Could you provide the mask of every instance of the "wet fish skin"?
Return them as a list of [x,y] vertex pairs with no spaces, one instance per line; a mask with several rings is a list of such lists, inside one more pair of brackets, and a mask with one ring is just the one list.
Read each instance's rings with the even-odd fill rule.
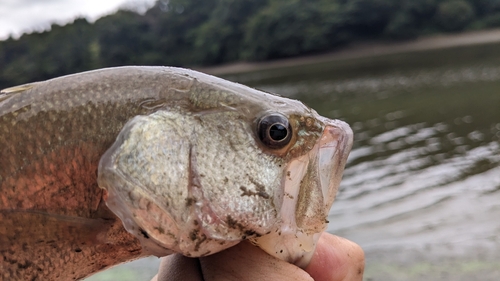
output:
[[[299,102],[280,98],[225,81],[181,69],[156,67],[124,67],[93,71],[7,89],[0,96],[0,211],[2,225],[0,229],[0,275],[4,280],[37,278],[49,280],[66,280],[79,279],[113,264],[152,253],[161,255],[169,253],[164,247],[195,256],[204,256],[211,242],[229,241],[216,251],[248,238],[271,254],[292,262],[302,257],[294,255],[303,248],[296,243],[295,228],[301,227],[304,239],[312,243],[308,249],[314,249],[314,234],[324,229],[327,210],[333,201],[352,140],[352,133],[347,125],[325,120]],[[206,239],[196,227],[188,226],[188,236],[194,240],[181,247],[162,236],[165,232],[147,215],[166,208],[158,199],[171,196],[156,188],[155,181],[164,180],[154,166],[141,171],[141,157],[129,157],[137,153],[152,157],[140,129],[143,124],[152,126],[146,135],[156,134],[165,120],[173,120],[171,124],[184,137],[192,137],[183,125],[194,126],[203,135],[202,142],[213,131],[217,140],[206,156],[196,151],[199,144],[192,142],[184,149],[190,174],[189,186],[204,185],[211,181],[244,183],[243,189],[206,190],[209,195],[231,205],[232,198],[238,198],[236,205],[243,211],[243,217],[231,213],[222,223],[211,224],[201,219],[205,231],[213,236]],[[267,150],[247,132],[254,130],[256,117],[277,108],[288,116],[298,131],[294,145],[282,150]],[[195,157],[211,156],[225,152],[239,151],[243,148],[249,152],[241,156],[264,155],[267,160],[256,166],[244,166],[255,162],[260,157],[246,158],[231,172],[213,169],[208,162],[196,166],[211,172],[208,177],[195,175],[198,171],[192,168]],[[286,170],[290,161],[312,163],[307,170],[301,170],[308,176],[294,186],[294,196],[283,194],[291,188],[278,188],[278,183],[292,177]],[[174,210],[196,208],[204,197],[193,188],[197,196],[170,201],[170,205],[180,202]],[[276,249],[268,246],[281,236],[266,235],[272,231],[279,232],[271,225],[284,222],[288,238]],[[233,142],[219,125],[225,118],[243,126]],[[255,181],[260,168],[268,164],[268,185]],[[142,240],[142,249],[138,240],[126,231],[113,211],[122,217],[129,230]],[[320,167],[336,170],[325,178],[314,174]],[[330,155],[333,150],[340,152],[332,158],[332,166],[319,156],[323,152]],[[224,213],[226,209],[214,205],[204,211]],[[99,168],[100,186],[106,188],[110,194],[99,188],[97,174],[99,160],[104,165]],[[176,221],[195,222],[179,214]],[[185,112],[190,112],[190,117],[179,123]],[[246,168],[251,176],[239,177]],[[318,184],[332,181],[321,190]],[[155,136],[154,141],[162,140],[161,133]],[[130,222],[137,213],[141,219]],[[127,178],[118,175],[126,170]],[[281,206],[287,206],[285,212],[280,212]],[[161,141],[155,148],[163,148]],[[221,151],[217,144],[225,144]],[[105,198],[113,213],[104,203]],[[284,246],[285,254],[278,253]]]
[[97,186],[97,167],[100,157],[113,142],[123,125],[132,116],[151,113],[152,109],[143,105],[156,101],[153,91],[142,91],[137,87],[138,79],[144,89],[150,89],[162,83],[154,70],[141,68],[124,68],[111,71],[103,70],[69,76],[9,89],[0,96],[0,210],[0,280],[68,280],[79,279],[110,266],[143,255],[139,241],[123,229],[122,223],[103,203],[103,190]]

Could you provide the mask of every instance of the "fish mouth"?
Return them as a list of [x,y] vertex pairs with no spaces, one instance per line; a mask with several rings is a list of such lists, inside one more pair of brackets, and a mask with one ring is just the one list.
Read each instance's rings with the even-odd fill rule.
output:
[[347,159],[352,147],[353,141],[353,134],[352,130],[348,124],[339,120],[331,120],[324,118],[322,118],[326,125],[323,134],[320,139],[319,143],[318,160],[318,173],[320,177],[320,184],[324,199],[325,207],[329,210],[334,200],[338,190]]
[[308,265],[313,254],[318,240],[322,232],[326,229],[328,213],[337,193],[347,159],[353,143],[353,132],[347,123],[339,120],[332,120],[318,116],[317,118],[325,124],[322,134],[311,151],[306,154],[292,160],[286,168],[283,183],[281,208],[279,214],[281,221],[271,233],[260,237],[251,239],[253,243],[257,245],[269,254],[304,268]]

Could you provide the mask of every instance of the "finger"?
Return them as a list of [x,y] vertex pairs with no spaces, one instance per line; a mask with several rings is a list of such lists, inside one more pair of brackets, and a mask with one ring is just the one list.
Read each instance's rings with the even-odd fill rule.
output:
[[364,257],[364,253],[360,246],[346,239],[327,233],[323,233],[318,242],[316,250],[312,258],[310,263],[305,270],[312,276],[315,281],[355,281],[363,279],[363,275],[365,262]]
[[304,271],[296,266],[271,256],[255,246],[245,241],[233,247],[213,255],[205,257],[200,259],[201,270],[206,281],[218,280],[227,281],[268,280],[285,281],[293,280],[308,281],[314,280]]
[[163,258],[162,257],[158,273],[155,280],[154,278],[150,281],[168,281],[172,280],[193,281],[199,281],[204,280],[201,273],[200,265],[198,259],[194,258],[190,258],[183,256],[179,254],[175,254]]

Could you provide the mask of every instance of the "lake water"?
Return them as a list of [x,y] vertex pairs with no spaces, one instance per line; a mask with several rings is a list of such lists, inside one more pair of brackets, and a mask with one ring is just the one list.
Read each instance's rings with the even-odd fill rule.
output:
[[[299,99],[314,108],[322,115],[347,121],[355,131],[355,140],[337,199],[330,213],[328,231],[355,241],[365,249],[367,263],[364,280],[500,280],[500,45],[488,45],[345,60],[305,66],[224,77],[268,91]],[[148,258],[93,277],[87,280],[112,280],[121,272],[135,280],[151,278],[158,265],[157,258]]]

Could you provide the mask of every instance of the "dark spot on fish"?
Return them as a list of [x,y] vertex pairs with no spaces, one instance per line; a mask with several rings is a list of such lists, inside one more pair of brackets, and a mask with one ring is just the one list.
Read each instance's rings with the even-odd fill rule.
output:
[[226,221],[229,227],[234,228],[236,228],[237,224],[237,220],[236,222],[229,214],[226,218]]
[[173,233],[169,232],[167,232],[167,235],[171,237],[173,239],[177,239],[177,238]]
[[186,206],[189,207],[193,205],[195,202],[196,204],[196,199],[191,197],[187,197],[189,198],[186,198]]
[[199,250],[200,246],[207,238],[208,237],[204,234],[202,234],[201,237],[202,238],[197,240],[199,241],[196,242],[194,250],[197,251]]
[[329,221],[328,219],[327,219],[325,219],[325,223],[327,223],[328,225]]
[[140,248],[136,249],[129,250],[129,253],[137,253],[141,252],[142,249]]
[[18,264],[17,262],[17,267],[20,269],[25,269],[33,265],[30,261],[25,260],[24,264],[19,262]]
[[73,251],[77,253],[79,253],[83,251],[79,248],[77,248]]
[[194,220],[193,223],[196,227],[199,223],[197,220]]
[[254,184],[257,191],[252,193],[254,194],[252,195],[256,195],[261,197],[265,199],[269,199],[270,197],[270,196],[266,191],[265,186],[255,180],[247,174],[247,176],[252,184]]
[[240,195],[243,196],[259,196],[265,199],[268,199],[269,197],[269,195],[264,191],[257,191],[257,192],[249,190],[245,187],[244,186],[240,186],[240,189],[244,192]]
[[199,256],[208,256],[211,252],[212,251],[208,251],[204,253]]
[[164,228],[160,226],[161,227],[155,227],[156,231],[157,229],[159,233],[164,234],[165,234],[165,232]]
[[256,237],[260,237],[261,235],[256,232],[252,230],[247,230],[244,232],[247,237],[249,236]]
[[263,198],[268,199],[270,196],[265,192],[259,191],[258,193],[258,197],[259,196]]
[[283,253],[283,250],[280,250],[280,253]]
[[262,235],[252,230],[248,230],[244,225],[235,220],[229,215],[226,218],[226,222],[229,227],[231,228],[240,230],[244,234],[245,238],[244,239],[251,237],[258,237],[262,236]]
[[142,234],[144,238],[149,239],[149,236],[147,232],[141,228],[139,230],[141,234]]
[[200,248],[201,243],[203,243],[206,239],[207,241],[207,237],[205,234],[201,234],[201,236],[197,236],[199,235],[199,231],[196,229],[192,231],[189,233],[189,237],[194,243],[196,240],[196,244],[194,246],[194,250],[197,252]]
[[197,229],[194,230],[189,233],[189,238],[193,241],[195,241],[197,239],[198,231]]

